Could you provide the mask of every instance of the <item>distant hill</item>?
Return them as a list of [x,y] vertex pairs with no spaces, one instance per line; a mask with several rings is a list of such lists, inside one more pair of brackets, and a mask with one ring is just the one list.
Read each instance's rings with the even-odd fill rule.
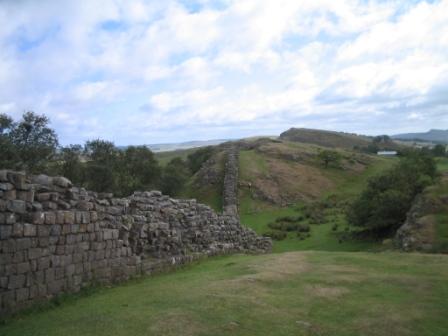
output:
[[[154,152],[166,152],[182,150],[204,147],[209,146],[215,146],[221,144],[225,142],[230,141],[229,139],[217,139],[213,140],[197,141],[192,141],[177,143],[168,143],[152,144],[144,145]],[[128,146],[117,146],[121,149],[126,149]]]
[[327,147],[338,148],[344,148],[351,149],[355,146],[362,147],[369,145],[371,143],[371,139],[365,136],[362,136],[350,133],[321,130],[301,128],[292,128],[280,134],[280,139],[288,141],[306,143],[314,144]]
[[402,140],[416,140],[432,142],[437,142],[448,143],[448,130],[431,129],[430,131],[421,133],[409,133],[393,135],[392,138]]

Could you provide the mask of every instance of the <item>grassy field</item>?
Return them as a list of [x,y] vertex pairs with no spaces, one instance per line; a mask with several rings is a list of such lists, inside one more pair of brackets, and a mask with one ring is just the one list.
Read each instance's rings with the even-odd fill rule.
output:
[[68,336],[171,335],[266,335],[391,336],[431,336],[445,336],[448,329],[448,281],[448,256],[392,253],[378,253],[314,252],[295,252],[257,256],[229,256],[210,259],[176,272],[130,282],[126,285],[95,290],[90,296],[71,297],[61,301],[57,307],[22,315],[0,326],[0,334],[7,336]]
[[437,167],[440,172],[448,172],[448,158],[438,158],[437,161]]
[[160,152],[154,153],[155,157],[158,161],[161,166],[165,166],[169,161],[177,157],[182,159],[185,160],[187,159],[188,155],[196,151],[199,148],[192,148],[190,149],[186,149],[170,151]]
[[[325,210],[325,220],[322,224],[310,224],[310,237],[300,240],[295,232],[288,233],[286,240],[274,241],[273,252],[280,252],[302,250],[343,251],[357,251],[376,250],[380,248],[377,242],[346,238],[341,240],[341,235],[349,228],[340,204],[334,208]],[[362,191],[371,177],[391,167],[398,161],[394,158],[376,158],[360,173],[355,174],[339,169],[320,169],[323,175],[333,182],[334,187],[321,193],[320,200],[332,199],[341,204],[352,199]],[[286,207],[276,207],[252,198],[247,190],[240,190],[240,216],[243,224],[254,229],[257,233],[262,234],[269,231],[268,224],[281,217],[288,216],[297,216],[303,214],[300,209],[303,204],[297,204]],[[246,151],[241,153],[240,159],[241,175],[243,179],[249,174],[253,174],[256,169],[268,174],[266,162],[258,155],[252,151]],[[333,230],[336,224],[337,230]],[[311,149],[309,145],[306,149]],[[308,224],[308,220],[303,223]]]

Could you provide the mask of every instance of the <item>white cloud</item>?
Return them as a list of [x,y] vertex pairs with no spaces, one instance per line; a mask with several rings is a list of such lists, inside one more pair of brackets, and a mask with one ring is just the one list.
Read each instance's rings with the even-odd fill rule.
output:
[[[322,122],[351,130],[362,130],[381,119],[416,121],[416,114],[435,125],[448,121],[442,114],[448,108],[442,94],[448,91],[448,84],[444,80],[448,74],[448,1],[410,3],[406,1],[317,0],[313,1],[283,0],[267,0],[221,1],[199,1],[204,6],[198,10],[191,10],[175,0],[160,2],[152,0],[82,1],[0,1],[0,22],[9,22],[0,29],[0,112],[29,109],[48,114],[68,139],[76,138],[82,128],[85,136],[102,132],[123,142],[131,137],[123,132],[123,118],[127,120],[126,130],[152,128],[183,127],[182,134],[195,137],[194,126],[212,125],[222,131],[254,124],[269,123],[271,130],[293,124],[312,125]],[[173,131],[167,137],[176,136]]]

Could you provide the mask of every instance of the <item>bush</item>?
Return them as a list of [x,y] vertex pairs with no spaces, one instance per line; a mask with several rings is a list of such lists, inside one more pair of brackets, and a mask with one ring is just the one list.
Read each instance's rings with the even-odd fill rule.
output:
[[287,237],[287,233],[282,231],[275,230],[271,230],[261,234],[265,237],[269,237],[274,240],[280,241],[283,240]]
[[310,226],[306,224],[298,224],[297,229],[298,232],[310,232]]
[[413,151],[406,154],[395,167],[384,173],[369,180],[368,186],[349,208],[347,213],[349,222],[352,225],[365,228],[365,230],[378,237],[384,237],[394,232],[405,221],[407,211],[409,210],[416,195],[423,191],[425,187],[432,183],[436,175],[436,167],[434,161],[430,156],[423,153]]

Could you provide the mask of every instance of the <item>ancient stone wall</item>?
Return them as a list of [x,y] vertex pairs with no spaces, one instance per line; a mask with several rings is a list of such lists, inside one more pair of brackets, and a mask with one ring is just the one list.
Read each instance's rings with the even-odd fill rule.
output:
[[252,230],[242,227],[236,217],[228,214],[218,215],[210,208],[193,200],[175,200],[156,191],[135,193],[128,198],[118,199],[109,194],[99,194],[75,187],[64,177],[30,176],[18,172],[0,171],[0,314],[6,314],[28,306],[39,300],[44,300],[65,292],[75,292],[88,285],[121,281],[143,274],[148,274],[205,256],[238,252],[265,252],[271,249],[271,240],[256,235]]
[[238,182],[239,160],[239,150],[237,145],[230,145],[226,152],[227,156],[225,166],[224,178],[223,187],[223,212],[224,214],[238,218]]

